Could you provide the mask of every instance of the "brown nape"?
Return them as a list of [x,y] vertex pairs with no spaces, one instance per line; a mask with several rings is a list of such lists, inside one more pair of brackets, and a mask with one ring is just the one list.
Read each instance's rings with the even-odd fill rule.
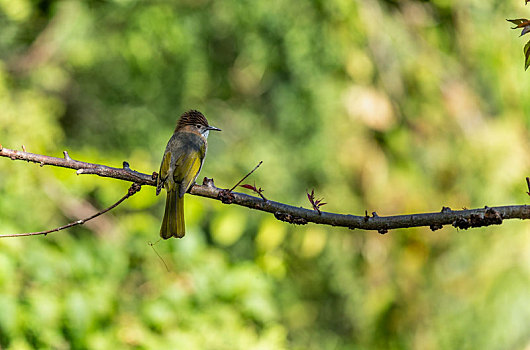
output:
[[182,114],[178,122],[175,130],[179,130],[188,125],[193,125],[200,124],[205,126],[209,126],[208,122],[202,113],[196,110],[191,110]]

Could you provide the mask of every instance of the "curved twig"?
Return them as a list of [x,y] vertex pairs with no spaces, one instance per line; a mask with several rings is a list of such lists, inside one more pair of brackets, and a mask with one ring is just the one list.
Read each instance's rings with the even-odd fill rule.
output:
[[83,224],[88,221],[93,219],[111,210],[116,207],[128,198],[138,192],[142,188],[138,183],[133,183],[129,189],[126,195],[124,196],[112,205],[105,209],[100,211],[93,215],[87,218],[78,220],[62,226],[49,230],[43,231],[22,233],[10,234],[0,234],[0,238],[14,237],[31,236],[42,235],[46,236],[48,233],[57,232],[74,226]]

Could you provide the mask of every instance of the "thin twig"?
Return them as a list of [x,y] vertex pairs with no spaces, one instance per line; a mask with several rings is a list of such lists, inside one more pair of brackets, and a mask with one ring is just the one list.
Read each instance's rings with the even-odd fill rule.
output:
[[256,167],[246,175],[235,185],[228,191],[231,192],[242,182],[256,170],[263,162],[264,161],[260,161]]
[[4,234],[0,235],[0,238],[15,237],[30,236],[41,235],[45,235],[45,236],[49,233],[55,232],[69,228],[74,226],[83,224],[88,221],[93,219],[111,210],[116,207],[120,204],[125,200],[136,193],[141,189],[141,184],[133,183],[129,189],[126,195],[109,207],[87,218],[75,221],[65,225],[49,230],[44,231],[23,233],[9,234]]
[[170,270],[167,265],[163,258],[161,256],[154,247],[154,245],[161,241],[160,240],[160,239],[155,242],[156,243],[148,242],[148,243],[159,258],[165,267],[168,273]]

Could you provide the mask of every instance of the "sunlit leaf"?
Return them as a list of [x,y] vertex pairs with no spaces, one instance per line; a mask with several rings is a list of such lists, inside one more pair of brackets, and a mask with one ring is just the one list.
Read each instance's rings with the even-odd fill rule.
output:
[[520,36],[522,36],[530,32],[530,22],[528,19],[520,18],[522,19],[506,20],[512,23],[516,24],[516,26],[511,29],[516,29],[523,28],[523,29]]
[[521,19],[516,19],[510,20],[508,19],[506,20],[516,25],[516,27],[511,28],[514,29],[515,29],[523,27],[529,24],[529,20],[524,18],[519,18]]
[[[530,32],[530,22],[528,19],[522,18],[518,18],[520,19],[506,20],[508,21],[516,25],[516,26],[511,29],[516,29],[523,28],[522,32],[521,32],[520,36],[522,36]],[[530,40],[525,46],[524,48],[525,60],[525,71],[530,65]],[[530,1],[530,0],[525,1],[527,2]]]

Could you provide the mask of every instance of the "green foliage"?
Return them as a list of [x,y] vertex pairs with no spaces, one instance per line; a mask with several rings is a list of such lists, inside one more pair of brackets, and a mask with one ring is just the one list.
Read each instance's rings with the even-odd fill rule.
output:
[[[517,19],[513,20],[507,20],[517,25],[513,28],[511,29],[516,29],[523,28],[521,35],[522,36],[530,32],[530,21],[526,19]],[[530,65],[530,41],[525,44],[523,51],[525,56],[525,71]]]
[[[530,101],[525,94],[530,84],[522,77],[516,53],[518,43],[511,40],[503,19],[518,10],[507,2],[470,1],[234,1],[17,1],[0,1],[0,143],[13,149],[25,145],[29,152],[57,155],[67,148],[72,158],[116,166],[126,159],[134,170],[156,172],[179,113],[194,107],[224,132],[211,136],[202,176],[214,177],[216,185],[229,188],[261,160],[265,163],[245,182],[263,189],[267,198],[310,208],[307,193],[315,188],[315,200],[324,197],[326,211],[361,214],[366,210],[382,215],[441,210],[442,205],[457,208],[520,203],[526,200],[524,177],[529,175]],[[502,226],[459,232],[450,227],[434,232],[424,229],[395,230],[386,235],[317,226],[287,226],[269,215],[186,195],[187,236],[182,240],[161,241],[154,246],[163,262],[147,243],[157,241],[164,202],[147,187],[109,214],[81,227],[43,237],[0,240],[0,348],[44,348],[175,348],[180,349],[523,348],[528,345],[530,265],[528,254],[530,232],[526,222],[506,222]],[[52,228],[88,215],[122,197],[129,184],[97,177],[77,176],[71,171],[0,159],[0,233],[14,233]]]

